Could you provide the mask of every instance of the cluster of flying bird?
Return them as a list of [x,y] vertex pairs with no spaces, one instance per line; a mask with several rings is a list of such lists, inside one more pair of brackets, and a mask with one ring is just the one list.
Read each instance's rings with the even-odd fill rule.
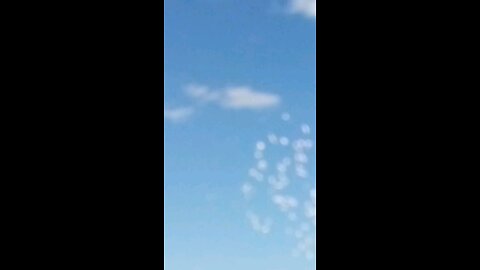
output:
[[[270,234],[274,224],[272,217],[275,213],[270,212],[261,217],[253,207],[260,209],[270,208],[285,217],[286,225],[285,232],[296,240],[296,245],[292,252],[297,256],[303,256],[309,260],[315,260],[316,252],[316,179],[310,175],[309,169],[310,153],[315,144],[311,138],[311,129],[309,125],[303,124],[298,128],[300,135],[294,139],[272,133],[255,143],[253,156],[255,161],[253,166],[248,170],[249,179],[243,184],[241,190],[248,205],[247,217],[253,229],[257,232],[263,234]],[[287,112],[282,115],[282,120],[286,122],[290,121],[290,116]],[[268,205],[259,205],[258,200],[263,204]]]

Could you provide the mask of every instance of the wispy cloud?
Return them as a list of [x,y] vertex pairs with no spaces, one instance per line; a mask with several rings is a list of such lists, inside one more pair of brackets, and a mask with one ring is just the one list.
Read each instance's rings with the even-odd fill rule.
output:
[[316,0],[290,0],[289,10],[291,13],[304,15],[305,16],[309,18],[316,19]]
[[186,120],[194,113],[194,109],[190,107],[181,107],[177,108],[164,108],[164,119],[165,119],[172,122],[178,123]]
[[224,108],[240,110],[244,109],[251,110],[256,110],[274,107],[280,104],[281,99],[278,95],[257,91],[249,87],[231,87],[221,90],[210,90],[209,87],[197,85],[190,85],[186,88],[186,92],[189,97],[201,103],[212,103]]
[[249,87],[231,87],[220,90],[212,90],[207,86],[192,84],[185,87],[185,95],[196,102],[192,105],[172,108],[173,107],[164,107],[164,119],[174,123],[184,122],[190,118],[195,112],[199,105],[205,105],[212,104],[224,109],[241,110],[259,110],[274,107],[280,104],[281,100],[280,96],[273,94],[264,92],[256,91]]

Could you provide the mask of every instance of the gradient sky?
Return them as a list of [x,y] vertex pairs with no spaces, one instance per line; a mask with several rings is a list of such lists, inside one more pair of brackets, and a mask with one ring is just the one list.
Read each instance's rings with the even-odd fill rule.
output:
[[[254,151],[259,140],[268,144],[267,135],[273,133],[288,137],[291,143],[296,138],[305,138],[300,125],[309,124],[312,130],[310,137],[315,138],[316,45],[315,0],[165,0],[164,54],[165,83],[164,163],[165,185],[165,265],[168,270],[290,270],[313,269],[316,262],[293,256],[292,251],[298,242],[284,232],[290,223],[272,206],[269,191],[258,192],[259,200],[247,201],[241,191],[243,183],[251,182],[249,171],[255,164]],[[261,216],[271,218],[274,222],[268,233],[258,232],[245,213],[255,211]],[[302,182],[291,181],[296,187],[292,192],[301,200],[308,197],[302,187],[315,182],[315,169],[309,164],[310,176]],[[288,152],[289,146],[264,158],[269,161]]]

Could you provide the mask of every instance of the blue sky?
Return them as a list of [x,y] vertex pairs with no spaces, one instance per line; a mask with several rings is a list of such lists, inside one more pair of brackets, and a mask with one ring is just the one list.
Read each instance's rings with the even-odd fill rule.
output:
[[[316,0],[165,0],[164,54],[165,86],[164,104],[165,186],[165,267],[170,270],[280,270],[313,269],[317,259],[307,259],[307,253],[313,250],[309,237],[315,235],[314,217],[304,214],[315,200],[314,146],[315,141],[316,43]],[[282,179],[277,165],[280,160],[290,163],[287,186],[278,186],[273,179]],[[302,175],[302,170],[308,171],[308,175]],[[292,216],[295,210],[298,218]]]

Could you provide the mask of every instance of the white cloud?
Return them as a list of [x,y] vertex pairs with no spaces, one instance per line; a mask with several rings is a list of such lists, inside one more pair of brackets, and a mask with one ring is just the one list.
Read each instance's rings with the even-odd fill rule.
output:
[[225,89],[221,91],[214,91],[205,86],[195,85],[190,85],[186,87],[186,92],[189,97],[203,103],[213,103],[224,108],[241,110],[239,109],[263,109],[277,106],[281,101],[280,97],[273,94],[256,91],[249,87],[233,87]]
[[220,93],[212,91],[211,92],[209,88],[205,86],[191,84],[186,87],[186,92],[189,97],[196,99],[202,102],[211,102],[216,101],[220,99]]
[[164,119],[168,120],[172,122],[181,122],[186,120],[187,119],[194,113],[194,109],[190,107],[181,107],[179,108],[167,109],[166,107],[164,110]]
[[247,87],[240,87],[236,88],[231,88],[227,89],[221,103],[223,107],[234,109],[262,109],[277,106],[280,102],[280,98],[276,95],[267,93],[257,92]]
[[291,0],[289,9],[291,13],[297,14],[301,14],[309,18],[317,19],[316,18],[316,0]]

